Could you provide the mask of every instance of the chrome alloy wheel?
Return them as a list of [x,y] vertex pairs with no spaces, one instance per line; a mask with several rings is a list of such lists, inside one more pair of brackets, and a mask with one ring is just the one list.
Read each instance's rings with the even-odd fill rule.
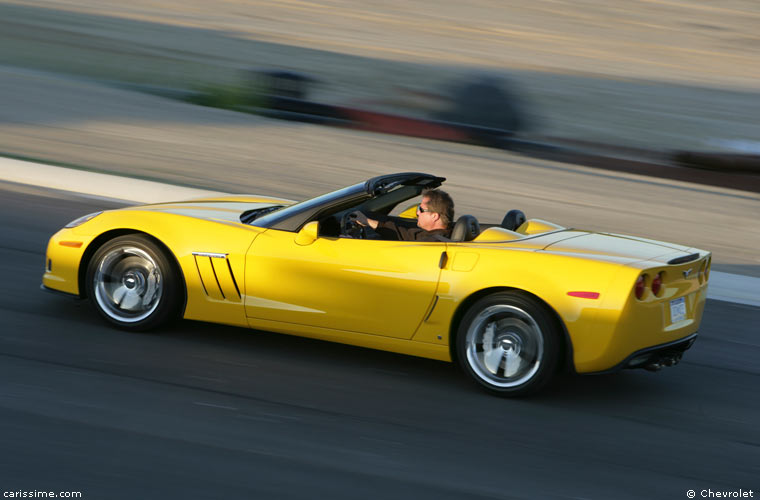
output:
[[477,376],[489,385],[499,388],[509,388],[518,386],[527,382],[538,372],[544,357],[544,337],[539,326],[532,316],[522,309],[513,305],[499,304],[487,307],[480,312],[470,324],[466,334],[466,353],[468,364]]
[[142,249],[132,246],[123,246],[113,248],[101,257],[92,279],[95,299],[103,312],[116,321],[127,323],[136,323],[150,316],[158,307],[163,291],[163,277],[160,268],[153,257]]

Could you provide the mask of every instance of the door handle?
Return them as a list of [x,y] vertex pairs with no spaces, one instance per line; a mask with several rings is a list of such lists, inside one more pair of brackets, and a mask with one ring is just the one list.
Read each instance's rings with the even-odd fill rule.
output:
[[441,254],[439,262],[439,268],[442,269],[444,268],[447,262],[448,257],[446,251],[445,251],[441,253]]

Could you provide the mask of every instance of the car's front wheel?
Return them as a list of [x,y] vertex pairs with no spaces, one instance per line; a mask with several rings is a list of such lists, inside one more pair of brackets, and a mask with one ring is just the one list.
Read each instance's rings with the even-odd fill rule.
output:
[[96,251],[88,266],[86,277],[86,291],[94,307],[108,322],[125,329],[136,331],[152,329],[176,317],[181,303],[182,289],[176,272],[162,249],[147,236],[132,234],[115,238],[107,242]]
[[550,380],[558,368],[561,334],[555,320],[543,304],[526,294],[515,291],[506,291],[493,294],[480,299],[466,312],[459,326],[457,334],[457,356],[464,371],[475,381],[490,392],[506,396],[526,395],[542,389]]

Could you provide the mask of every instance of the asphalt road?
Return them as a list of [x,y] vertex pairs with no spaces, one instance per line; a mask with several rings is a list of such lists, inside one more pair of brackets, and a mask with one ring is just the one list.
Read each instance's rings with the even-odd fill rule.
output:
[[760,491],[760,429],[758,308],[709,300],[700,338],[679,366],[656,373],[633,371],[601,376],[565,378],[539,397],[509,401],[483,394],[450,364],[281,335],[182,321],[159,334],[129,334],[107,327],[86,304],[39,291],[47,237],[71,219],[114,203],[0,183],[0,276],[0,491],[82,491],[82,498],[384,498],[573,498],[596,499],[685,498],[687,490]]

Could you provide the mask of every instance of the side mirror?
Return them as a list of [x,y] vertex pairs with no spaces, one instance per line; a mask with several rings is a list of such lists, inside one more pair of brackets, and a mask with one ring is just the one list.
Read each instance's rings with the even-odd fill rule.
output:
[[306,246],[312,244],[318,237],[319,225],[319,221],[313,221],[306,224],[297,234],[295,238],[295,243],[302,246]]

